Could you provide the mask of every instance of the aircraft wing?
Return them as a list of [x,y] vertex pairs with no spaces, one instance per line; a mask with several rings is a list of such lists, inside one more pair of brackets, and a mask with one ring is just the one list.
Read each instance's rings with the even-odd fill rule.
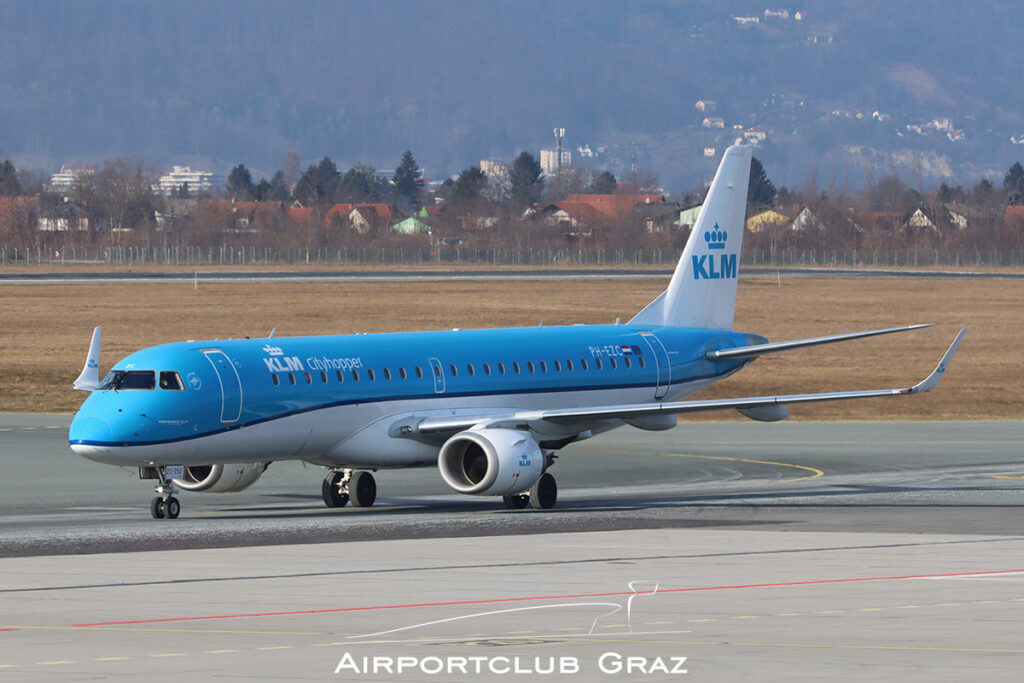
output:
[[611,420],[629,420],[664,414],[678,414],[727,409],[746,410],[769,409],[773,406],[882,397],[902,396],[930,391],[940,382],[967,329],[962,328],[933,372],[922,381],[910,387],[874,390],[768,396],[655,403],[517,412],[509,415],[430,417],[415,423],[414,430],[423,435],[452,433],[477,426],[519,428],[529,427],[542,432],[549,431],[551,425],[586,425]]

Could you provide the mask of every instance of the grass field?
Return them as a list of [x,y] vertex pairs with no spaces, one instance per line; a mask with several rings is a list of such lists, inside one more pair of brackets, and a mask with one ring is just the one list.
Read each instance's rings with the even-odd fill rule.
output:
[[[122,356],[142,347],[172,341],[266,335],[275,326],[279,336],[432,329],[537,325],[542,317],[546,325],[624,321],[655,297],[665,284],[653,279],[618,280],[338,283],[201,283],[196,290],[191,282],[152,283],[1,285],[3,354],[0,358],[0,412],[73,412],[86,396],[69,388],[83,363],[93,325],[104,325],[101,374]],[[1014,280],[980,280],[802,277],[798,278],[741,278],[735,329],[763,334],[773,341],[922,322],[937,322],[937,328],[764,357],[700,397],[809,392],[906,386],[927,376],[961,325],[971,327],[947,377],[934,393],[918,397],[850,402],[793,408],[793,419],[1020,419],[1024,402],[1021,300],[1024,284]],[[698,419],[733,419],[731,414],[704,415]]]

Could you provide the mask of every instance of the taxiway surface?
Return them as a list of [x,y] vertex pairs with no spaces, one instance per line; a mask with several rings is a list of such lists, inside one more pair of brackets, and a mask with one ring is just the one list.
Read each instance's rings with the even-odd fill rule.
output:
[[[66,450],[66,417],[0,415],[0,674],[18,680],[266,678],[326,678],[349,680],[469,680],[535,677],[554,665],[553,680],[743,680],[949,680],[1017,680],[1024,663],[1024,534],[1018,529],[1024,507],[1024,422],[802,424],[684,423],[671,432],[652,434],[626,429],[566,448],[554,471],[562,488],[558,507],[546,512],[505,510],[492,501],[452,495],[433,469],[378,473],[379,505],[369,510],[327,510],[319,500],[319,470],[279,462],[249,491],[226,496],[182,495],[183,517],[173,522],[148,518],[149,485],[132,472],[88,463]],[[366,672],[369,657],[395,668],[404,656],[404,673]],[[679,656],[688,674],[671,673]]]

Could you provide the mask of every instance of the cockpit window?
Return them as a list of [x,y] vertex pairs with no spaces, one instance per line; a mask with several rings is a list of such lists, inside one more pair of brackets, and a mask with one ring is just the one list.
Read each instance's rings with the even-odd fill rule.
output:
[[178,373],[174,371],[161,371],[159,375],[159,384],[160,388],[165,390],[184,391],[184,386]]
[[154,371],[137,371],[111,370],[100,384],[98,389],[103,390],[151,390],[155,388],[156,381]]

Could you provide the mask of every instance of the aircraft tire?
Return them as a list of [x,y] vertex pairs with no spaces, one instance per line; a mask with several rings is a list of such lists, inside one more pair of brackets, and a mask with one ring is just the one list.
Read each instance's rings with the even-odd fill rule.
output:
[[164,502],[163,507],[167,519],[177,519],[180,513],[181,505],[177,498],[173,497],[170,497]]
[[349,499],[354,507],[370,507],[374,504],[376,497],[376,484],[372,473],[361,471],[353,474],[349,482]]
[[530,489],[529,498],[529,504],[535,509],[551,509],[555,505],[557,498],[557,484],[553,476],[545,471]]
[[163,519],[165,516],[163,499],[160,497],[153,497],[150,507],[151,515],[154,519]]
[[526,507],[529,501],[527,496],[520,494],[513,495],[502,496],[505,507],[509,509],[522,509]]
[[344,476],[339,472],[332,472],[325,477],[322,486],[322,496],[325,503],[328,507],[337,508],[344,507],[349,501],[349,494],[339,491],[338,484]]

